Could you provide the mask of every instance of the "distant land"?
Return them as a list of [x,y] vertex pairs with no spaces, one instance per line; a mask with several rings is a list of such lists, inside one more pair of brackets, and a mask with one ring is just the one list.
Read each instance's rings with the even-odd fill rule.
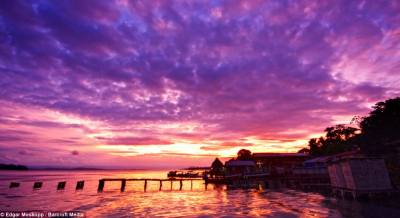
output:
[[28,166],[30,170],[175,170],[184,168],[181,166],[174,166],[170,167],[160,166],[154,166],[150,167],[146,166],[107,166],[103,165],[95,166],[97,165],[79,166],[57,165],[30,165]]
[[105,169],[95,168],[88,168],[84,167],[70,168],[60,168],[54,167],[56,168],[50,167],[46,167],[48,168],[39,169],[42,170],[103,170]]
[[90,170],[94,171],[99,170],[178,170],[176,169],[185,170],[208,170],[211,168],[209,167],[201,167],[191,166],[187,168],[183,168],[183,169],[178,167],[174,168],[146,168],[148,167],[142,168],[132,168],[120,166],[98,166],[100,167],[94,166],[82,166],[78,167],[68,166],[50,166],[46,165],[38,166],[27,166],[23,165],[5,164],[0,164],[0,170],[48,170],[52,171],[61,170],[78,170],[85,170],[90,171]]
[[114,168],[110,168],[86,167],[69,167],[59,166],[55,167],[47,166],[33,166],[28,168],[31,170],[47,170],[51,171],[62,170],[68,171],[66,170],[90,170],[94,171],[99,170],[143,170],[141,169],[136,169],[120,168],[122,169]]
[[48,167],[44,168],[36,168],[31,170],[94,170],[92,171],[101,170],[141,170],[139,169],[105,169],[99,168],[83,167],[72,168],[56,167]]
[[28,170],[28,167],[23,165],[19,165],[9,164],[10,165],[4,164],[0,164],[0,170]]
[[193,166],[186,168],[182,169],[185,170],[208,170],[211,168],[209,167],[191,167]]

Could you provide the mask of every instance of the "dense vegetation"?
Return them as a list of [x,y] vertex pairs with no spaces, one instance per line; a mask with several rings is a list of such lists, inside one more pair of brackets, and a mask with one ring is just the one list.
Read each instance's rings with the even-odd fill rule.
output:
[[346,126],[342,124],[340,124],[333,127],[329,127],[324,130],[326,133],[325,137],[315,138],[310,139],[309,144],[310,149],[309,150],[309,154],[313,157],[326,156],[341,153],[346,151],[350,151],[356,149],[354,145],[355,141],[356,132],[358,129],[351,127]]
[[398,170],[399,162],[398,153],[399,155],[400,141],[400,98],[398,97],[393,99],[389,99],[384,102],[378,102],[372,107],[374,110],[370,112],[368,116],[362,117],[357,116],[352,119],[351,123],[357,124],[359,129],[340,124],[333,127],[329,127],[325,129],[326,135],[323,137],[310,139],[309,144],[308,143],[309,149],[305,148],[300,150],[299,152],[308,153],[313,157],[325,156],[358,149],[367,157],[384,157],[388,165],[389,169],[393,169]]

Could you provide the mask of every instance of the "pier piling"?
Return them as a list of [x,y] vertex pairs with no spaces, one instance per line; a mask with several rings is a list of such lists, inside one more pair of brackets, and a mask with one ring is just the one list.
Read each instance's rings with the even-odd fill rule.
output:
[[[124,179],[120,178],[106,178],[108,179],[103,179],[99,180],[98,192],[99,192],[103,191],[105,184],[106,181],[121,181],[121,192],[124,192],[125,190],[126,182],[129,181],[144,181],[144,190],[146,193],[147,189],[147,185],[148,181],[159,181],[160,183],[159,189],[161,192],[163,183],[161,182],[166,181],[170,181],[171,183],[171,190],[173,190],[173,181],[176,181],[173,179],[162,179],[142,178]],[[178,190],[182,190],[183,186],[183,180],[191,180],[191,184],[191,188],[193,188],[193,182],[192,180],[199,180],[197,179],[180,179],[180,189]],[[82,183],[82,187],[83,189],[83,185]],[[85,181],[80,181],[83,182]]]
[[101,180],[99,180],[99,184],[98,189],[99,192],[103,191],[104,187],[105,180],[103,179]]
[[59,182],[57,188],[57,190],[63,190],[65,188],[66,182]]
[[76,186],[76,190],[83,189],[84,185],[84,181],[78,181]]
[[126,179],[122,179],[121,182],[121,192],[124,192],[125,190],[126,183]]
[[33,186],[34,189],[41,188],[42,186],[42,182],[35,182]]
[[[160,182],[159,191],[161,191],[162,190],[163,182],[171,181],[171,192],[173,189],[173,182],[175,181],[179,182],[178,181],[178,179],[165,179],[143,178],[134,178],[130,179],[114,178],[107,178],[105,179],[100,179],[99,182],[98,187],[98,191],[99,193],[103,191],[104,189],[105,183],[106,181],[121,182],[121,192],[125,192],[126,182],[129,181],[144,181],[144,192],[148,191],[147,190],[147,182],[150,181],[158,181]],[[179,181],[180,187],[179,185],[179,190],[180,192],[183,188],[183,181],[189,181],[190,179],[191,185],[191,190],[193,190],[193,180],[202,180],[200,179],[194,179],[190,178],[186,179],[182,178]],[[64,190],[66,185],[66,181],[62,181],[64,182],[58,182],[57,186],[57,190]],[[84,188],[84,181],[77,181],[76,188],[75,190],[80,190]],[[42,188],[43,182],[34,182],[33,187],[34,191],[36,189]],[[9,188],[16,188],[20,186],[20,183],[16,182],[11,182]],[[207,186],[208,182],[206,180],[205,182],[205,190],[207,190]]]
[[11,182],[10,184],[10,188],[15,188],[20,186],[20,183]]

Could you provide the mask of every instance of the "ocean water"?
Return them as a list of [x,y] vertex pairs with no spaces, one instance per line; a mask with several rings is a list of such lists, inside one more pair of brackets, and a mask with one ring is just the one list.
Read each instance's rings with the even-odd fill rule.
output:
[[[173,182],[172,191],[170,182],[163,182],[163,189],[159,192],[159,181],[148,181],[146,193],[144,190],[144,181],[128,181],[124,192],[120,192],[121,182],[105,182],[104,192],[97,192],[98,180],[105,178],[153,178],[166,179],[168,171],[144,170],[118,171],[105,170],[93,171],[47,171],[31,170],[29,171],[0,171],[0,211],[80,211],[85,212],[87,217],[155,217],[159,216],[168,217],[400,217],[400,205],[399,200],[388,200],[355,202],[351,200],[336,198],[329,195],[285,189],[276,189],[258,190],[254,189],[242,190],[227,190],[225,185],[218,185],[208,184],[207,188],[202,180],[194,181],[192,188],[190,181],[184,181],[182,191],[179,190],[179,182]],[[84,190],[75,190],[77,181],[85,181]],[[65,180],[66,186],[64,190],[56,190],[57,183]],[[43,182],[43,187],[39,189],[33,189],[33,182]],[[20,182],[20,188],[9,188],[11,182]]]

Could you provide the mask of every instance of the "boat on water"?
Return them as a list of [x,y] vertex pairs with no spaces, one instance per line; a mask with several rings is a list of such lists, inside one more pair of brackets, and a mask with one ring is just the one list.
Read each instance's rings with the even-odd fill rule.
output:
[[170,171],[167,176],[170,178],[179,177],[184,178],[182,177],[195,178],[201,178],[202,176],[203,175],[199,172],[187,171],[188,172],[182,171]]
[[222,177],[212,177],[206,176],[211,173],[208,173],[204,174],[203,179],[204,181],[205,179],[206,183],[225,183],[230,182],[234,180],[241,179],[256,179],[269,177],[271,175],[269,171],[264,171],[260,170],[248,171],[246,170],[241,173],[238,173],[227,175],[224,174]]
[[170,171],[167,176],[170,177],[189,177],[188,173],[186,173],[182,171]]
[[203,173],[199,172],[195,172],[189,171],[188,173],[190,178],[202,178],[203,177]]

